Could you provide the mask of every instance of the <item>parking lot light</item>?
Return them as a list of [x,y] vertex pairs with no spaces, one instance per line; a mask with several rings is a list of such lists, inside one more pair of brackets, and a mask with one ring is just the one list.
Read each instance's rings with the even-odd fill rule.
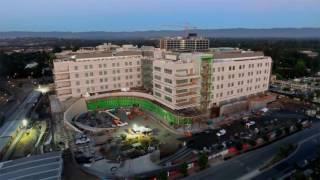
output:
[[25,119],[23,119],[22,122],[23,127],[27,127],[28,123],[29,122]]

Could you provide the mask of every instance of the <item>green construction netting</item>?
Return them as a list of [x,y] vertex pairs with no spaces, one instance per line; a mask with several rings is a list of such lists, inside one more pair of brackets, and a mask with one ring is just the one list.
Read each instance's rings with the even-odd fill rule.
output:
[[192,122],[192,118],[188,117],[184,117],[176,115],[149,100],[141,98],[135,97],[108,97],[108,98],[92,100],[86,101],[88,110],[105,109],[109,109],[122,107],[126,107],[130,106],[137,105],[143,109],[151,112],[160,118],[166,120],[168,123],[173,124],[191,124]]
[[202,61],[207,61],[208,63],[212,63],[213,59],[213,56],[211,55],[205,55],[201,56],[201,58]]

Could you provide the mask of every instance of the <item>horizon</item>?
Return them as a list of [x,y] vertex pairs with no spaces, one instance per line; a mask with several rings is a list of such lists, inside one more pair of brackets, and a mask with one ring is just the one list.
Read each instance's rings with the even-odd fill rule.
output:
[[195,27],[198,29],[236,29],[240,28],[249,29],[294,28],[300,28],[309,27],[320,28],[320,22],[318,19],[320,12],[318,8],[320,5],[320,1],[314,0],[265,0],[257,2],[256,0],[248,0],[244,2],[239,0],[187,0],[183,1],[175,0],[162,0],[151,2],[147,0],[113,0],[104,1],[96,0],[87,1],[83,0],[57,0],[53,2],[48,0],[31,0],[23,2],[20,0],[12,0],[2,3],[0,14],[0,32],[20,31],[41,32],[88,32],[92,31],[115,32],[126,32],[160,30],[183,30],[184,26]]
[[[17,32],[17,33],[21,32],[36,33],[56,33],[54,32],[61,33],[93,33],[97,32],[112,33],[125,33],[144,32],[150,32],[155,31],[153,32],[168,31],[175,31],[173,32],[186,31],[183,29],[157,29],[159,30],[154,29],[151,29],[147,30],[142,30],[122,31],[105,31],[101,30],[83,31],[58,31],[54,30],[42,31],[34,31],[20,30],[4,31],[0,31],[2,33],[13,32]],[[252,28],[240,27],[236,27],[234,28],[212,28],[204,29],[200,28],[194,29],[189,29],[189,31],[197,31],[216,30],[283,30],[288,29],[292,30],[297,29],[295,30],[304,29],[320,29],[320,27],[283,27],[277,28],[279,27],[273,28],[275,27],[265,28]]]

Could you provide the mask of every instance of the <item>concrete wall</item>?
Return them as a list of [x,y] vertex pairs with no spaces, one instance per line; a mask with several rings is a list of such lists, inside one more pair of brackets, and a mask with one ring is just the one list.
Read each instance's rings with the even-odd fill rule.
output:
[[86,103],[84,98],[81,98],[71,105],[64,113],[64,121],[65,125],[66,125],[72,129],[78,132],[83,132],[77,128],[73,125],[72,124],[72,119],[77,115],[81,113],[87,112],[87,108]]
[[240,101],[238,102],[232,103],[221,106],[220,111],[220,115],[226,115],[240,112],[245,111],[249,110],[248,109],[248,101]]

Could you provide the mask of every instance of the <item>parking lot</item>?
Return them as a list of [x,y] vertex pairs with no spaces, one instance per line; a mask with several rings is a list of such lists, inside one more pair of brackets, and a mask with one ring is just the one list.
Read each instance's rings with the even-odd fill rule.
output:
[[[238,147],[241,149],[240,145],[247,144],[254,146],[261,141],[267,141],[266,139],[274,138],[276,136],[280,136],[291,132],[289,131],[295,131],[296,125],[299,121],[300,123],[309,118],[301,112],[292,111],[284,110],[270,110],[266,113],[258,113],[254,115],[246,117],[233,121],[232,123],[223,125],[221,128],[213,130],[209,129],[203,132],[195,134],[191,138],[186,138],[188,147],[199,151],[206,150],[217,152],[223,149],[231,147]],[[221,130],[225,131],[225,134],[221,135]]]

